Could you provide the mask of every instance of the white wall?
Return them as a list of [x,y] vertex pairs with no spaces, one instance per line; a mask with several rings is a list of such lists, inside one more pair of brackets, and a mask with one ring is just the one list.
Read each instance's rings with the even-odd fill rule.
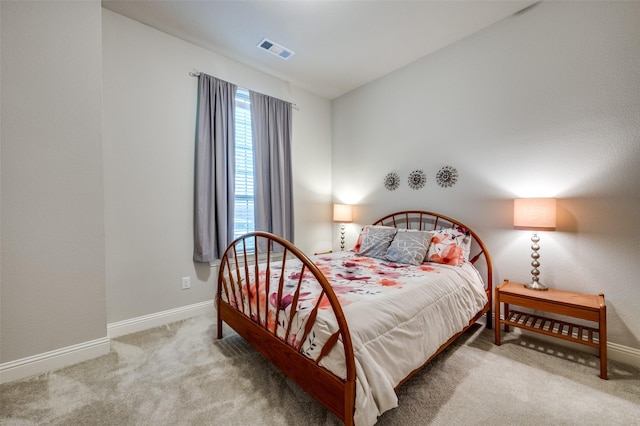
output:
[[1,249],[2,261],[0,289],[0,364],[64,347],[106,337],[105,278],[105,248],[102,167],[102,70],[100,16],[100,2],[3,2],[1,6],[1,166]]
[[[542,2],[523,12],[333,101],[333,180],[335,200],[357,204],[356,222],[364,224],[395,210],[419,208],[440,212],[460,219],[483,236],[493,257],[497,284],[505,278],[522,281],[530,279],[530,233],[512,230],[512,198],[550,195],[559,199],[559,230],[543,233],[541,243],[541,280],[549,286],[571,290],[606,294],[610,342],[640,349],[640,243],[640,32],[640,2]],[[460,175],[457,185],[445,190],[435,183],[435,173],[444,165],[456,166]],[[413,169],[423,169],[429,177],[423,190],[410,190],[405,181]],[[383,177],[392,170],[401,174],[402,186],[394,192],[383,188]],[[349,226],[349,244],[353,244],[358,224]]]
[[[104,111],[104,160],[106,251],[107,315],[111,323],[213,299],[217,269],[193,261],[193,175],[197,80],[187,74],[195,69],[250,89],[296,103],[299,108],[293,115],[293,161],[296,244],[309,253],[328,249],[331,244],[331,121],[330,102],[293,87],[287,83],[119,15],[103,9]],[[181,277],[191,276],[191,290],[181,290]]]
[[[0,3],[1,34],[0,187],[1,202],[0,364],[106,336],[106,324],[212,299],[215,280],[209,266],[192,263],[192,207],[193,145],[196,81],[187,75],[192,67],[246,87],[295,102],[301,109],[294,112],[294,158],[296,243],[309,253],[337,246],[329,208],[332,200],[359,204],[355,220],[364,224],[396,208],[427,208],[455,216],[477,229],[491,248],[498,278],[528,279],[530,235],[511,229],[511,199],[517,196],[559,196],[559,231],[542,235],[542,279],[551,286],[606,294],[609,314],[609,341],[640,348],[639,224],[640,99],[640,9],[638,3],[543,3],[331,103],[269,76],[105,10],[96,2],[4,2]],[[430,175],[425,189],[413,192],[405,184],[395,192],[384,191],[381,178],[393,169],[405,176],[418,167]],[[460,182],[445,190],[434,184],[435,171],[447,163],[459,168]],[[180,291],[180,277],[192,276],[192,290]],[[348,225],[351,244],[358,224]]]
[[[193,186],[193,163],[197,80],[187,74],[194,68],[258,91],[295,102],[300,108],[294,113],[293,142],[296,243],[307,252],[326,250],[331,244],[330,204],[331,200],[331,121],[330,102],[198,47],[102,9],[99,2],[0,2],[2,57],[0,72],[1,85],[0,180],[1,189],[0,362],[3,382],[108,352],[107,325],[214,299],[215,268],[192,262]],[[192,277],[192,289],[180,290],[182,276]]]

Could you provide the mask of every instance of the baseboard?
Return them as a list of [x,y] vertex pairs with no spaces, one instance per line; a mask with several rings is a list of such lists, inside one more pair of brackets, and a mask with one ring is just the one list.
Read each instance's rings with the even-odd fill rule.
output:
[[607,345],[607,353],[609,359],[624,363],[635,367],[640,368],[640,350],[617,344],[616,343],[608,342]]
[[5,363],[0,364],[0,384],[48,372],[110,353],[110,339],[189,318],[198,315],[214,312],[214,305],[213,300],[207,301],[126,320],[107,324],[107,336],[102,338],[78,344]]
[[107,324],[107,334],[109,338],[114,338],[140,331],[164,325],[185,319],[200,315],[214,312],[214,304],[213,300],[207,301],[155,313],[113,323]]
[[0,364],[0,383],[4,383],[40,374],[94,358],[109,353],[110,349],[110,341],[108,337],[97,339],[20,359]]

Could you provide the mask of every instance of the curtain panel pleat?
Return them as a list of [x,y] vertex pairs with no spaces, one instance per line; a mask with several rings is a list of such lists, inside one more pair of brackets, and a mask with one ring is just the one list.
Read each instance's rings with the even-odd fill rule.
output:
[[235,100],[236,86],[232,84],[201,73],[198,79],[198,106],[196,130],[195,174],[194,191],[194,260],[200,262],[209,262],[220,258],[233,238],[234,223],[235,133]]
[[255,175],[255,227],[257,231],[264,231],[273,233],[293,242],[294,234],[293,199],[291,150],[292,104],[266,95],[250,91],[251,103],[252,128],[254,143]]

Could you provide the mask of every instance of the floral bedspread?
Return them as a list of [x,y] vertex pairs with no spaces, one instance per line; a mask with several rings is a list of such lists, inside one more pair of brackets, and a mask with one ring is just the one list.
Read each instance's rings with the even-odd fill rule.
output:
[[[487,302],[484,284],[473,265],[451,266],[429,263],[416,266],[394,263],[349,252],[340,252],[315,257],[313,260],[331,284],[347,319],[355,352],[357,377],[355,421],[357,425],[372,425],[383,412],[398,405],[394,387],[411,372],[420,366],[448,339],[467,325],[469,321]],[[289,261],[283,272],[277,263],[270,266],[271,284],[267,296],[263,278],[257,293],[252,286],[244,287],[234,300],[243,301],[247,310],[251,304],[252,316],[283,339],[289,326],[289,342],[297,347],[309,313],[319,297],[321,289],[311,274],[307,272],[302,276],[302,288],[299,296],[298,313],[289,324],[289,310],[300,275],[299,261]],[[322,298],[319,313],[307,339],[302,343],[301,352],[313,359],[317,358],[324,342],[336,331],[337,325],[327,298]],[[342,344],[337,346],[319,363],[341,377],[346,376]],[[286,279],[279,314],[276,319],[278,293],[277,282],[283,273]],[[258,273],[265,279],[266,267],[262,264]]]

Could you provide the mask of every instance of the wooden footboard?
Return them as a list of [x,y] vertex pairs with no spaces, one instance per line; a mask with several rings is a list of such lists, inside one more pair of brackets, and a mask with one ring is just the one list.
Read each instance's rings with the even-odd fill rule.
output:
[[[311,260],[291,243],[272,234],[261,232],[254,232],[236,239],[227,249],[221,260],[218,277],[217,307],[218,321],[218,338],[222,338],[222,322],[225,322],[276,366],[342,420],[346,424],[352,424],[355,402],[355,363],[351,339],[343,311],[334,292],[324,276]],[[301,346],[308,336],[321,304],[325,304],[329,302],[339,328],[324,345],[316,359],[311,359],[300,352]],[[300,310],[299,298],[303,279],[315,281],[322,291],[309,311],[309,305],[304,308],[310,313],[302,334],[293,335],[291,328],[292,320]],[[344,348],[346,379],[342,379],[319,365],[320,361],[339,340]],[[284,289],[285,278],[281,271],[296,264],[297,288]],[[286,330],[279,328],[277,323],[283,314],[288,318]],[[277,299],[270,301],[257,295],[274,293],[277,288]],[[263,262],[267,270],[260,271],[258,266]],[[277,307],[275,311],[269,308],[270,304]]]

